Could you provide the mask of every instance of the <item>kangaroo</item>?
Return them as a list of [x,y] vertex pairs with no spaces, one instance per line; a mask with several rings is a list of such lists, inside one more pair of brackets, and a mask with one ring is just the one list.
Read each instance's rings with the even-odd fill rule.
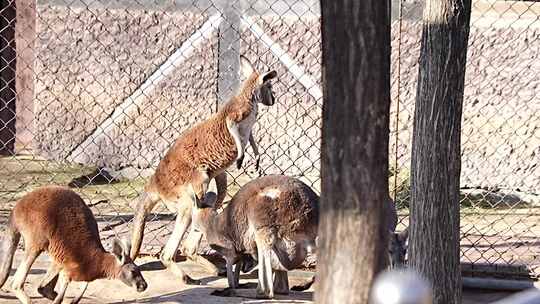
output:
[[[402,266],[404,263],[406,246],[405,241],[408,235],[408,230],[399,233],[395,232],[397,226],[398,220],[397,212],[395,204],[392,199],[388,198],[388,204],[386,207],[385,220],[385,224],[390,235],[388,242],[388,268],[396,268]],[[298,291],[303,291],[309,289],[314,284],[316,277],[314,276],[309,280],[302,284],[292,287],[291,290]]]
[[[52,263],[37,290],[40,294],[56,303],[61,303],[65,295],[66,289],[71,281],[81,281],[86,283],[81,293],[75,298],[74,303],[79,302],[83,295],[89,282],[100,278],[119,279],[127,285],[136,287],[138,292],[142,292],[148,287],[138,267],[129,257],[129,245],[124,245],[118,239],[114,240],[112,253],[106,252],[101,243],[97,224],[93,214],[78,194],[67,188],[54,186],[46,186],[33,191],[23,196],[13,209],[10,216],[6,242],[3,249],[5,253],[0,269],[0,287],[3,286],[9,275],[15,252],[21,236],[23,237],[25,250],[24,259],[18,267],[13,279],[12,287],[17,298],[23,303],[31,303],[30,297],[23,291],[23,286],[30,268],[38,256],[45,251],[51,256]],[[59,278],[59,289],[58,294],[53,290]]]
[[[236,162],[238,169],[242,164],[246,144],[249,142],[258,158],[259,153],[251,131],[256,119],[258,111],[258,103],[270,106],[276,102],[272,90],[271,80],[277,76],[277,72],[273,71],[260,74],[254,68],[247,58],[241,56],[241,71],[246,79],[238,94],[232,98],[214,115],[183,133],[169,150],[159,164],[155,172],[145,187],[144,192],[137,198],[132,237],[131,259],[135,259],[138,254],[143,239],[145,220],[147,215],[159,201],[164,202],[169,210],[177,213],[174,231],[168,240],[161,254],[160,258],[164,265],[189,284],[199,284],[201,280],[194,280],[184,273],[173,261],[181,241],[191,222],[191,208],[193,204],[192,197],[186,194],[187,184],[198,185],[200,191],[198,195],[204,195],[209,181],[215,178],[218,191],[218,202],[222,202],[226,195],[227,182],[225,170]],[[208,261],[200,259],[201,264],[215,271],[215,266]],[[207,175],[204,179],[199,174],[199,166],[205,166]],[[202,235],[198,234],[195,238],[196,248],[200,242]],[[194,251],[187,254],[194,255]]]
[[[194,188],[189,186],[194,203],[192,210],[193,228],[203,233],[211,247],[224,257],[226,261],[227,275],[229,287],[233,289],[238,287],[239,272],[242,267],[242,255],[249,254],[259,262],[257,296],[261,298],[274,298],[274,293],[287,294],[289,290],[287,272],[301,265],[309,251],[314,249],[318,229],[319,197],[310,187],[297,179],[281,175],[269,175],[249,182],[240,189],[230,201],[219,206],[215,205],[215,196],[208,194],[203,200],[199,199]],[[272,279],[275,271],[275,280]]]
[[391,235],[389,244],[390,266],[391,268],[395,268],[402,267],[405,263],[408,245],[408,226],[406,229],[400,232],[393,232]]

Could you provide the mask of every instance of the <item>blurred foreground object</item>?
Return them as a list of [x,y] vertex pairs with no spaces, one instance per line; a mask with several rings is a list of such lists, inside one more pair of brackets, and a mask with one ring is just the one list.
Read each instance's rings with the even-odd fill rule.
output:
[[372,290],[370,304],[432,304],[432,292],[428,282],[417,273],[410,269],[396,269],[383,272],[376,278]]

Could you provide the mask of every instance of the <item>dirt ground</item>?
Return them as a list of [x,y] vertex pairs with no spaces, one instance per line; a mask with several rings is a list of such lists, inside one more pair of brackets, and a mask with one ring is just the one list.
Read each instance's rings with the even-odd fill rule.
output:
[[[149,289],[140,294],[119,282],[102,280],[91,283],[82,303],[267,303],[271,302],[284,303],[312,303],[313,290],[292,293],[288,296],[280,296],[274,301],[257,300],[253,289],[240,291],[241,297],[222,298],[210,295],[213,290],[226,287],[226,279],[209,275],[199,267],[189,262],[182,262],[194,278],[203,278],[204,286],[185,286],[159,263],[151,257],[137,260],[144,268],[143,274],[149,283]],[[478,258],[486,260],[494,259],[504,262],[504,258],[521,263],[538,257],[534,252],[539,250],[538,242],[534,239],[523,241],[526,235],[540,235],[536,225],[539,221],[538,216],[526,209],[510,214],[508,210],[494,210],[489,213],[476,213],[467,211],[462,217],[463,231],[470,233],[462,242],[463,259],[473,261]],[[41,160],[31,156],[19,156],[0,159],[0,230],[4,229],[10,211],[16,200],[26,193],[40,186],[49,184],[66,185],[73,178],[91,172],[92,168]],[[126,236],[129,230],[129,225],[133,212],[131,203],[146,182],[144,176],[108,185],[91,186],[76,190],[93,210],[99,225],[103,241],[107,242],[114,236]],[[144,249],[148,253],[157,253],[171,230],[173,218],[167,210],[158,208],[147,224]],[[49,303],[38,296],[35,289],[39,279],[45,272],[47,258],[45,254],[36,263],[27,281],[26,288],[36,303]],[[476,290],[465,290],[463,303],[472,304],[488,303],[509,294],[502,292],[484,292]],[[473,237],[473,233],[482,234],[522,236],[517,241],[509,237],[495,247],[489,244],[498,242],[494,239]],[[18,303],[9,289],[9,281],[0,292],[0,303]],[[310,273],[298,271],[290,274],[291,286],[308,279]],[[256,283],[256,274],[244,275],[243,279]],[[73,283],[67,296],[73,296],[78,286]],[[232,185],[231,192],[235,192],[238,185]],[[526,249],[526,255],[518,252]]]
[[[145,292],[139,294],[133,289],[117,281],[103,280],[98,280],[90,284],[81,303],[111,304],[116,303],[182,303],[191,304],[214,303],[218,304],[249,303],[313,303],[313,288],[303,292],[293,292],[286,296],[282,295],[273,300],[260,300],[255,298],[255,289],[243,289],[238,292],[239,297],[218,297],[209,294],[214,290],[226,287],[227,283],[225,278],[212,276],[204,272],[202,268],[191,262],[182,262],[181,265],[195,278],[203,279],[203,285],[197,286],[185,286],[170,272],[163,268],[160,262],[150,258],[144,258],[136,261],[143,269],[143,274],[149,286]],[[25,289],[32,299],[33,303],[38,304],[50,303],[51,302],[40,297],[36,290],[40,277],[44,275],[48,261],[47,255],[43,255],[35,263],[27,280]],[[509,296],[508,292],[489,292],[477,290],[464,290],[463,304],[477,304],[488,303]],[[11,277],[0,291],[0,302],[6,304],[14,304],[19,303],[10,290]],[[303,271],[292,271],[289,276],[291,286],[307,281],[311,274]],[[63,303],[68,303],[79,289],[79,283],[72,283],[68,289],[67,296]],[[256,283],[256,271],[241,277],[242,283],[249,282]],[[15,267],[20,259],[16,257]],[[20,256],[20,250],[17,255]]]
[[[292,292],[287,296],[279,296],[273,301],[256,300],[254,289],[239,290],[240,297],[220,297],[209,295],[214,290],[227,287],[226,278],[212,276],[204,272],[204,270],[191,262],[185,262],[181,263],[192,277],[203,279],[203,285],[197,286],[186,286],[170,272],[163,268],[160,262],[149,258],[137,259],[137,263],[143,268],[143,274],[149,286],[145,292],[140,293],[118,281],[104,280],[98,280],[90,284],[81,303],[191,303],[195,304],[204,303],[216,303],[220,304],[239,303],[311,303],[313,291],[309,290],[304,292]],[[25,285],[25,289],[35,304],[49,303],[51,302],[40,297],[36,290],[40,277],[44,275],[49,260],[44,254],[34,265]],[[19,303],[10,290],[10,278],[0,292],[0,303]],[[290,282],[292,286],[308,279],[304,273],[291,274]],[[74,283],[68,288],[66,303],[79,291],[79,283]],[[256,274],[251,274],[241,276],[242,282],[256,282]]]
[[[472,263],[477,266],[498,264],[520,268],[538,275],[540,266],[540,208],[532,206],[517,206],[513,208],[485,208],[463,207],[461,211],[461,230],[462,234],[461,247],[463,263]],[[0,157],[0,232],[4,229],[12,206],[22,195],[40,186],[50,184],[67,185],[71,179],[92,172],[93,168],[44,160],[32,155],[22,155],[13,157]],[[75,189],[91,208],[98,222],[102,239],[107,242],[115,236],[127,237],[133,215],[133,201],[144,186],[147,178],[136,174],[127,179],[121,179],[116,183],[104,185],[96,185]],[[174,218],[169,211],[159,204],[153,212],[153,216],[148,219],[142,253],[153,255],[158,254],[173,228]],[[239,186],[254,177],[233,171],[229,179],[229,194],[236,192]],[[408,219],[404,209],[400,214],[401,223],[397,230],[404,229]],[[478,267],[471,271],[480,271]],[[508,269],[503,269],[504,276]]]

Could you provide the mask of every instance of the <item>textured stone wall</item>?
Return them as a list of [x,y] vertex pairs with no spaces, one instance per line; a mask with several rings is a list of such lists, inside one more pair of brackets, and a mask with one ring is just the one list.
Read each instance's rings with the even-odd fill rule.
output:
[[[36,59],[35,71],[36,75],[35,140],[37,150],[45,156],[56,159],[63,159],[104,120],[173,52],[205,21],[206,16],[187,12],[151,12],[139,10],[91,10],[61,7],[42,7],[38,8]],[[84,151],[95,156],[94,163],[101,164],[123,165],[127,163],[146,164],[146,155],[134,156],[133,149],[144,145],[146,149],[153,146],[160,150],[164,148],[156,138],[156,133],[161,134],[163,130],[147,129],[150,124],[159,129],[163,128],[163,119],[169,119],[174,106],[185,106],[189,103],[202,107],[213,99],[212,84],[212,68],[213,64],[212,47],[199,52],[207,58],[195,55],[185,66],[180,67],[168,84],[179,94],[170,94],[168,90],[162,91],[158,89],[155,95],[149,97],[148,106],[140,109],[141,116],[120,122],[110,140],[96,143],[92,151]],[[144,139],[138,134],[133,134],[133,129],[145,129]],[[132,142],[120,137],[127,135],[138,136]],[[200,79],[193,75],[208,77]]]
[[[36,48],[36,147],[43,156],[62,160],[83,140],[180,45],[205,21],[206,15],[178,11],[162,12],[113,9],[92,12],[74,9],[38,7],[38,38]],[[468,58],[463,126],[463,186],[494,186],[540,192],[538,161],[540,152],[540,128],[537,123],[540,104],[539,53],[540,45],[538,28],[491,28],[472,28]],[[147,98],[138,116],[126,118],[105,138],[88,150],[93,164],[115,167],[134,166],[143,168],[155,165],[177,136],[188,127],[210,115],[216,109],[217,33],[186,61]],[[322,100],[314,99],[262,42],[244,29],[242,33],[242,51],[262,70],[271,68],[278,71],[279,79],[274,87],[278,103],[272,107],[261,107],[259,122],[254,129],[261,152],[263,173],[283,173],[306,176],[316,187],[319,174],[319,155]],[[401,38],[397,22],[392,25],[392,92],[391,159],[397,152],[399,168],[408,168],[421,27],[418,23],[403,21]],[[265,31],[320,84],[321,62],[319,19],[315,17],[265,17],[255,19]],[[233,177],[241,174],[232,168]],[[399,116],[395,115],[399,104]],[[253,164],[248,157],[248,166]]]
[[[540,78],[536,77],[540,70],[539,53],[540,41],[536,38],[540,33],[540,27],[520,28],[473,27],[470,34],[465,83],[465,94],[462,125],[462,187],[473,187],[517,189],[527,192],[540,192],[540,169],[537,164],[540,159],[540,127],[538,123],[540,107]],[[420,46],[421,24],[405,22],[403,28],[400,61],[401,72],[397,74],[398,54],[397,44],[393,49],[392,56],[393,112],[391,126],[398,138],[398,164],[406,168],[410,159],[414,105]],[[398,85],[399,74],[399,117],[398,132],[395,131]],[[393,37],[398,37],[398,29],[393,27]]]

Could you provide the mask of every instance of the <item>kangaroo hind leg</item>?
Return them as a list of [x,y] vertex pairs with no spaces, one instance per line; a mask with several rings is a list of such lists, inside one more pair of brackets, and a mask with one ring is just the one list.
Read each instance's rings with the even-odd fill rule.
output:
[[160,259],[165,266],[182,279],[185,284],[197,285],[201,284],[200,280],[196,280],[187,275],[181,267],[174,262],[174,258],[182,240],[187,230],[191,223],[191,204],[181,201],[179,204],[178,212],[175,223],[174,229],[165,246],[161,254]]
[[45,275],[39,285],[37,290],[39,294],[46,298],[50,300],[54,300],[57,296],[57,294],[54,290],[58,280],[58,275],[60,271],[60,267],[53,262],[49,267]]
[[271,259],[273,243],[273,239],[271,233],[265,233],[262,228],[261,230],[257,231],[255,236],[255,240],[257,247],[259,266],[258,276],[257,297],[262,298],[272,299],[274,296],[274,291],[272,270]]
[[61,304],[65,296],[70,280],[67,275],[64,271],[59,272],[58,293],[56,297],[53,302],[53,304]]
[[288,275],[287,271],[277,270],[275,271],[274,284],[274,291],[276,294],[280,294],[285,295],[289,294],[289,290]]
[[30,270],[32,265],[41,252],[42,251],[37,250],[33,250],[31,246],[25,246],[25,256],[23,260],[17,269],[13,279],[12,286],[15,295],[23,304],[27,304],[31,303],[30,297],[25,293],[23,287],[28,274]]

